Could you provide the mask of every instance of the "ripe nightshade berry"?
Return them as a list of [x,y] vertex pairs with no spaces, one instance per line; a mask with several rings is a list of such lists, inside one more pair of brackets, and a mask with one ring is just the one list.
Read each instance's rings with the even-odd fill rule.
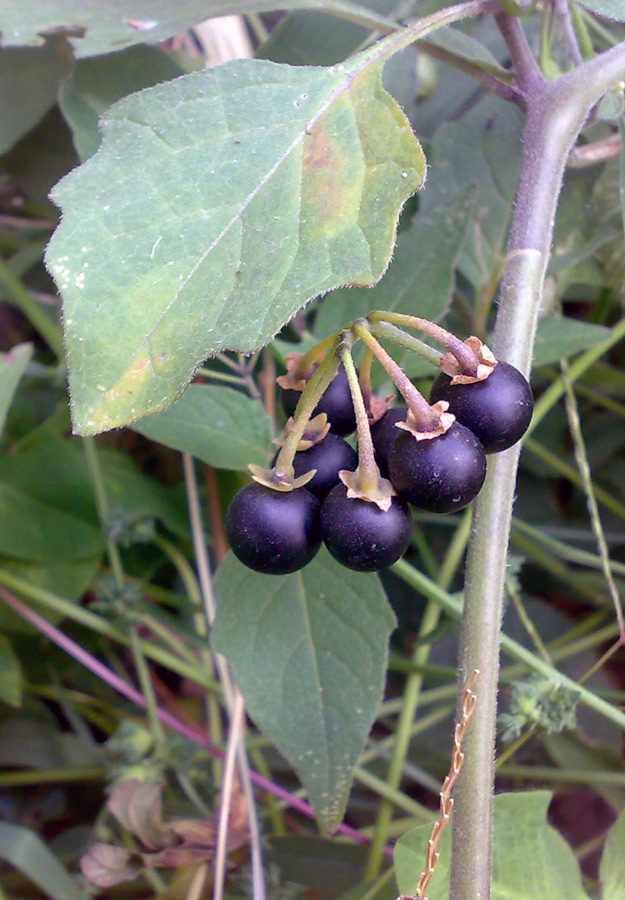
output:
[[[316,475],[304,486],[322,502],[333,488],[340,483],[339,471],[356,469],[358,459],[357,452],[340,436],[329,432],[324,439],[307,450],[297,452],[294,457],[293,464],[295,477],[299,477],[312,470],[316,469]],[[272,464],[276,465],[277,453]]]
[[[344,436],[352,433],[356,427],[356,420],[348,382],[344,367],[341,364],[335,376],[312,413],[312,417],[323,413],[327,415],[331,430],[335,434]],[[287,416],[293,416],[302,393],[292,389],[287,389],[282,391],[282,405]]]
[[321,514],[323,540],[331,555],[344,566],[357,571],[374,572],[387,567],[398,560],[408,548],[412,532],[411,516],[407,504],[397,497],[393,497],[391,507],[386,511],[380,509],[375,503],[347,497],[347,488],[340,484],[329,493],[323,504]]
[[399,421],[407,421],[408,407],[397,407],[388,410],[371,428],[371,435],[377,464],[383,477],[388,477],[388,462],[393,445],[401,430],[394,425]]
[[470,503],[481,489],[486,473],[486,459],[482,445],[470,430],[455,421],[446,433],[430,439],[418,440],[407,431],[402,431],[393,446],[389,463],[391,481],[401,497],[419,509],[437,513],[446,513],[461,509]]
[[250,568],[261,573],[278,575],[289,574],[303,568],[316,554],[321,544],[320,513],[320,504],[316,497],[303,487],[289,492],[279,492],[258,483],[253,483],[245,487],[235,495],[229,506],[226,517],[226,532],[233,551],[240,561]]
[[495,453],[506,449],[516,443],[528,428],[533,413],[533,395],[530,385],[520,371],[508,363],[499,361],[489,376],[483,381],[470,384],[451,385],[451,378],[442,372],[434,382],[430,396],[430,404],[444,399],[449,402],[449,412],[453,413],[459,422],[471,430],[481,442],[486,453]]

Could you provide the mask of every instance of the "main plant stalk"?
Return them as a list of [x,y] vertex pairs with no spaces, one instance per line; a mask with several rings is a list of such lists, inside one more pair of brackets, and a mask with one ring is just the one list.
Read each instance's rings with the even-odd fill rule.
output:
[[[455,793],[450,900],[489,900],[491,885],[492,809],[497,694],[502,610],[510,526],[519,453],[516,447],[490,458],[487,480],[476,502],[466,572],[464,610],[460,639],[460,693],[470,673],[477,668],[481,673],[477,688],[478,700],[464,746],[466,759]],[[494,346],[496,358],[510,362],[527,374],[530,368],[545,275],[551,248],[555,215],[567,157],[594,104],[625,77],[625,44],[621,44],[552,83],[534,82],[527,92],[527,118],[524,133],[524,158],[497,313]]]

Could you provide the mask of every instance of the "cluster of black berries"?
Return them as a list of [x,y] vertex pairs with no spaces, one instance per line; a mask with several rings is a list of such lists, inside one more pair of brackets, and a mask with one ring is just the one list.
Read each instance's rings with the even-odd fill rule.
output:
[[[345,369],[341,366],[312,414],[325,413],[331,430],[309,448],[295,453],[293,467],[296,480],[315,469],[315,475],[303,486],[276,487],[254,482],[241,490],[231,502],[225,523],[233,552],[246,566],[265,574],[289,574],[302,568],[315,556],[322,542],[340,563],[357,571],[379,571],[399,559],[407,549],[413,532],[409,504],[421,510],[443,514],[461,509],[473,500],[481,488],[486,474],[486,454],[498,452],[516,443],[526,431],[532,415],[533,399],[529,384],[516,368],[500,361],[484,380],[456,384],[443,372],[434,380],[429,403],[447,402],[439,405],[446,415],[446,426],[433,437],[417,435],[412,421],[412,431],[396,425],[410,420],[408,407],[389,408],[373,426],[370,433],[381,483],[386,486],[376,500],[357,491],[359,455],[343,438],[356,428],[354,405]],[[288,416],[294,412],[301,392],[288,388],[283,391],[283,406]]]

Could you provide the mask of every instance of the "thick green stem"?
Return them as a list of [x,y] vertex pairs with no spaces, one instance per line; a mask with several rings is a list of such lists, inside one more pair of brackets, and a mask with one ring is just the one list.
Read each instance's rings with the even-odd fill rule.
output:
[[[518,446],[490,459],[487,481],[475,505],[474,522],[467,564],[464,611],[460,640],[460,686],[476,667],[481,671],[476,708],[464,743],[465,762],[455,794],[450,900],[486,900],[490,897],[492,820],[492,799],[499,644],[509,533],[519,451]],[[550,252],[556,208],[567,157],[593,105],[625,76],[625,44],[621,44],[552,83],[534,82],[527,94],[528,114],[524,134],[524,160],[499,301],[494,347],[496,356],[529,372],[546,268]]]

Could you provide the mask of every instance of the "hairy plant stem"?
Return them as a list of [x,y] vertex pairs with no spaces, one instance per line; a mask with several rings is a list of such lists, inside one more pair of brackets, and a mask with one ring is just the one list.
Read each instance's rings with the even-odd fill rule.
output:
[[[530,367],[546,268],[551,247],[555,214],[567,157],[593,105],[625,76],[625,44],[620,44],[550,84],[536,77],[535,64],[528,61],[525,45],[508,17],[497,17],[503,34],[513,35],[519,54],[513,60],[520,84],[526,88],[527,118],[524,133],[524,159],[501,288],[495,332],[494,350],[497,358],[510,362],[526,373]],[[475,505],[473,528],[467,564],[464,609],[460,638],[459,683],[462,687],[475,667],[481,671],[477,705],[465,742],[466,762],[456,788],[450,890],[450,900],[489,900],[491,893],[492,794],[494,775],[494,751],[501,620],[509,534],[519,452],[518,446],[490,459],[486,483]]]

